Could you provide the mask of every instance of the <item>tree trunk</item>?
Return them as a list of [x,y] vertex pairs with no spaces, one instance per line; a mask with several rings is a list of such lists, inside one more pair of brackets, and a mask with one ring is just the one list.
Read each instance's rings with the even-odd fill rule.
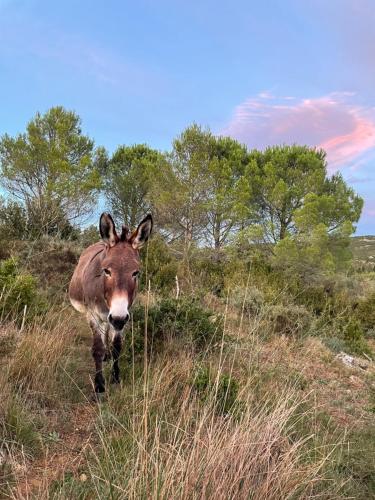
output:
[[280,226],[279,239],[281,240],[285,238],[287,234],[287,226],[285,222],[283,221],[282,221]]
[[214,227],[214,247],[216,251],[219,251],[221,247],[221,243],[220,239],[221,233],[220,228],[221,230],[221,224],[220,219],[217,215],[215,218]]

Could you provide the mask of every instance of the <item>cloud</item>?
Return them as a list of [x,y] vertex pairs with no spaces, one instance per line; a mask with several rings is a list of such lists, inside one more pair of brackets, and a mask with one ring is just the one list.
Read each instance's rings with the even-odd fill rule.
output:
[[375,147],[375,110],[366,108],[353,104],[354,95],[348,92],[334,93],[322,97],[300,100],[290,97],[276,98],[267,92],[263,92],[256,96],[248,99],[235,108],[233,115],[229,123],[220,133],[224,135],[229,135],[235,138],[251,147],[262,149],[270,145],[298,143],[325,149],[327,153],[328,168],[333,171],[343,167],[350,167],[355,169],[356,163],[363,154],[368,152]]

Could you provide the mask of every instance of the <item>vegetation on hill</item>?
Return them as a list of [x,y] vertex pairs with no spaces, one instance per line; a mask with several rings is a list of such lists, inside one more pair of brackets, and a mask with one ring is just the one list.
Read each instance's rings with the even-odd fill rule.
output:
[[352,238],[351,243],[351,250],[352,248],[354,262],[358,270],[364,272],[373,271],[375,268],[375,236],[366,235],[368,236],[357,236]]
[[[16,138],[4,137],[0,142],[1,169],[9,195],[0,207],[0,387],[0,496],[6,498],[212,498],[267,499],[306,498],[370,498],[375,495],[375,365],[375,293],[373,272],[360,264],[369,257],[366,240],[351,239],[363,202],[339,175],[327,177],[324,152],[301,146],[273,146],[263,152],[250,151],[230,138],[219,138],[193,124],[174,141],[171,151],[163,154],[144,145],[120,146],[111,157],[81,133],[78,116],[57,107],[29,123],[27,134]],[[100,192],[120,221],[132,226],[147,209],[153,211],[157,230],[142,255],[141,291],[124,335],[121,386],[112,386],[100,404],[92,399],[90,333],[85,321],[70,308],[65,292],[81,250],[98,239],[96,228],[81,229],[76,223]],[[32,190],[17,190],[18,178],[21,186],[32,175]],[[83,205],[74,205],[81,194]]]

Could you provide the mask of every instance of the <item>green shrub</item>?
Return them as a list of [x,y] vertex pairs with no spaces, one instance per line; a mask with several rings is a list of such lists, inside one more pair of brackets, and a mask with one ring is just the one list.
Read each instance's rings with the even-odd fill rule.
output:
[[345,352],[347,349],[347,345],[343,339],[335,336],[331,336],[333,337],[323,337],[323,342],[325,346],[333,352],[337,354],[341,352]]
[[371,355],[372,353],[367,344],[364,337],[364,332],[362,327],[359,321],[354,318],[350,318],[343,330],[344,338],[347,345],[350,351],[357,354],[361,354],[365,353]]
[[375,293],[373,293],[366,298],[366,299],[359,301],[357,306],[355,310],[355,316],[360,322],[364,329],[369,331],[375,329]]
[[264,302],[264,295],[259,289],[254,286],[247,287],[237,287],[233,289],[229,296],[229,304],[237,308],[238,308],[241,312],[243,308],[244,313],[254,315],[258,314]]
[[169,247],[160,235],[155,235],[149,243],[147,250],[143,252],[142,257],[143,262],[142,266],[143,270],[141,277],[141,287],[147,287],[146,279],[151,281],[152,289],[156,289],[160,291],[169,290],[173,288],[175,284],[175,278],[178,273],[178,261],[173,257]]
[[227,269],[228,262],[225,255],[216,256],[210,249],[198,249],[191,262],[191,272],[194,277],[194,283],[198,285],[202,292],[211,292],[217,296],[222,296],[225,289],[225,276]]
[[[325,345],[334,352],[337,353],[343,351],[351,354],[366,355],[372,356],[373,354],[366,341],[364,330],[359,320],[353,315],[341,315],[343,316],[328,318],[319,318],[314,327],[316,334],[321,336]],[[319,323],[323,323],[324,322],[319,328]]]
[[312,315],[304,306],[292,305],[285,306],[283,305],[274,305],[269,308],[268,313],[268,319],[270,320],[274,332],[279,334],[292,335],[299,335],[307,332],[309,329],[312,322]]
[[308,288],[302,287],[302,290],[296,290],[296,302],[301,305],[305,306],[312,310],[315,314],[319,315],[323,313],[327,306],[327,303],[329,299],[327,291],[327,287],[323,286],[306,287]]
[[17,260],[12,257],[0,263],[0,292],[1,296],[0,305],[0,320],[14,320],[21,322],[24,309],[27,307],[27,318],[31,318],[36,312],[40,311],[42,307],[42,303],[37,292],[37,286],[35,278],[29,274],[23,274],[18,267]]
[[[223,331],[223,324],[221,316],[214,318],[211,312],[201,307],[195,300],[186,298],[180,299],[176,299],[164,298],[148,309],[147,320],[148,344],[150,349],[155,348],[165,339],[169,337],[180,337],[191,343],[197,348],[201,348],[220,339]],[[137,306],[133,309],[134,339],[134,352],[137,354],[143,351],[144,347],[144,334],[146,326],[146,321],[145,308],[142,306]]]
[[93,225],[88,226],[81,230],[78,239],[79,244],[84,248],[85,248],[99,241],[100,237],[99,230],[97,225],[91,224]]
[[234,377],[224,373],[220,373],[219,376],[212,374],[208,366],[200,366],[196,371],[193,378],[192,385],[203,401],[208,401],[214,399],[214,403],[218,412],[223,414],[227,414],[233,411],[237,407],[239,386],[237,381]]
[[0,198],[0,240],[21,240],[27,238],[27,214],[25,208],[20,203],[13,201],[4,202],[4,200]]

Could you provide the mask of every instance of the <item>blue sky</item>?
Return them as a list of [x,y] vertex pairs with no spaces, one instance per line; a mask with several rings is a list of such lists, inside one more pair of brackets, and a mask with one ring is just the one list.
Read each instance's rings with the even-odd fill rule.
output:
[[252,147],[295,142],[324,147],[327,151],[329,172],[340,170],[346,179],[365,199],[365,208],[357,230],[358,234],[375,234],[375,10],[373,0],[336,0],[200,1],[112,1],[67,1],[63,2],[0,0],[0,134],[21,132],[36,111],[44,111],[54,105],[62,105],[77,112],[82,118],[84,132],[111,151],[119,144],[147,143],[159,149],[167,149],[175,136],[194,121],[211,128],[213,132],[229,134]]

